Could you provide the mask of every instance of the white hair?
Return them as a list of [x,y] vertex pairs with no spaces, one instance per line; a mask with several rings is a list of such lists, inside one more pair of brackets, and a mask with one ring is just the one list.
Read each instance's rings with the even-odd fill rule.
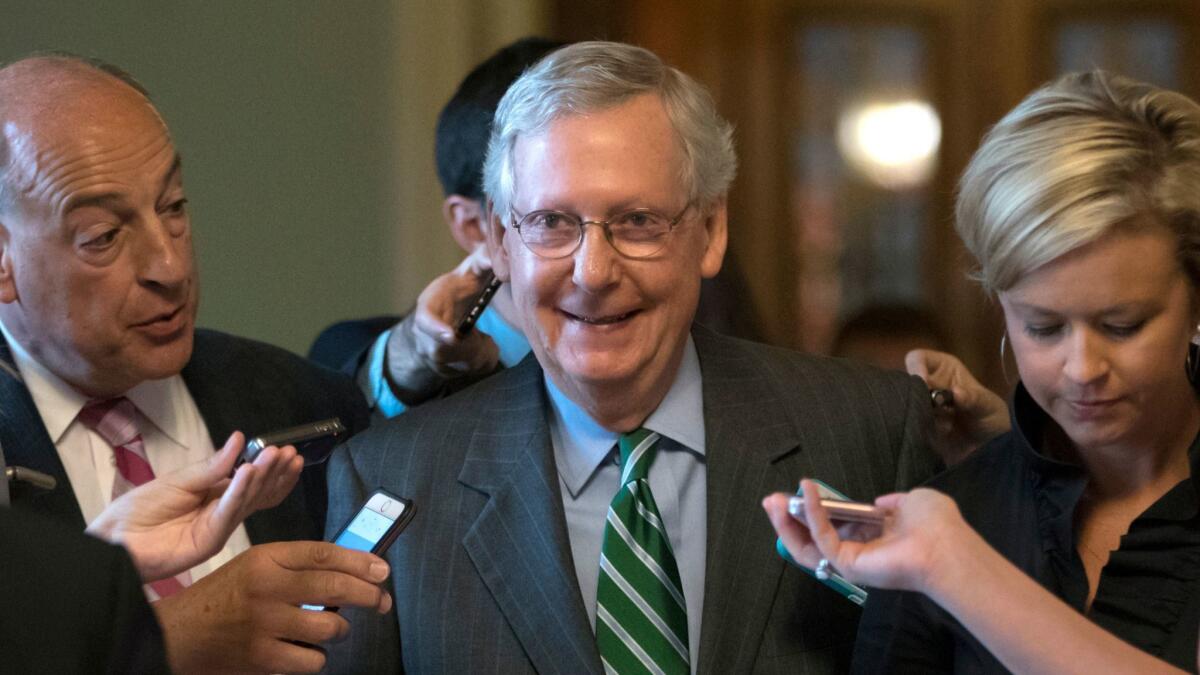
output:
[[708,92],[693,79],[662,62],[656,55],[645,49],[621,43],[596,41],[571,44],[551,53],[512,84],[500,102],[493,123],[484,166],[484,188],[497,213],[507,214],[514,196],[513,149],[519,136],[543,133],[557,118],[608,109],[645,92],[659,95],[685,155],[681,179],[692,201],[705,210],[726,194],[735,175],[737,163],[730,124],[720,117]]

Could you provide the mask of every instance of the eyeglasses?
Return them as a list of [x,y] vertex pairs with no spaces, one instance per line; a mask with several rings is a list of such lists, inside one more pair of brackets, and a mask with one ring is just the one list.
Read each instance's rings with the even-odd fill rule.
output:
[[671,232],[691,206],[691,201],[672,219],[650,209],[636,209],[621,213],[606,220],[584,220],[574,215],[552,210],[537,210],[521,215],[511,210],[513,225],[523,242],[534,254],[547,259],[558,259],[570,256],[578,249],[583,239],[586,226],[592,224],[602,227],[607,240],[618,253],[629,258],[647,258],[659,253],[665,246]]

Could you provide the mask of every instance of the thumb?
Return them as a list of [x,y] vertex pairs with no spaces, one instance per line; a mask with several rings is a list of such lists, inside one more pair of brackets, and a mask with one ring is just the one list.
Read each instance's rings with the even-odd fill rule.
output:
[[243,434],[239,431],[235,431],[227,440],[224,446],[220,450],[203,462],[197,462],[181,469],[174,474],[176,483],[188,490],[194,492],[215,486],[233,474],[235,465],[244,448],[245,443]]
[[909,374],[918,376],[928,384],[929,378],[927,357],[928,353],[927,350],[919,349],[906,352],[905,359],[905,369]]

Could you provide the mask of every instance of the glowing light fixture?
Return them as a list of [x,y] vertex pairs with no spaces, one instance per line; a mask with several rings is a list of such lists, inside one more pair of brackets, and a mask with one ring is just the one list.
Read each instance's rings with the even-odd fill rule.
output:
[[927,101],[909,100],[892,103],[876,103],[849,110],[842,114],[838,126],[839,149],[850,165],[870,180],[887,189],[904,189],[918,186],[927,182],[934,171],[941,138],[940,117]]

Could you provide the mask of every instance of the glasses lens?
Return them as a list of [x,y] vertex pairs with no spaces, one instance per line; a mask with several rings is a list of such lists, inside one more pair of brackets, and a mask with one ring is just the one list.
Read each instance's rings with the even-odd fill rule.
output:
[[570,254],[574,249],[580,237],[579,221],[570,215],[553,211],[536,211],[525,215],[519,222],[519,231],[523,242],[534,252],[544,256],[552,257]]
[[658,213],[646,210],[635,210],[620,215],[610,220],[609,230],[614,247],[623,254],[630,257],[646,257],[657,253],[663,246],[671,228],[670,220]]

